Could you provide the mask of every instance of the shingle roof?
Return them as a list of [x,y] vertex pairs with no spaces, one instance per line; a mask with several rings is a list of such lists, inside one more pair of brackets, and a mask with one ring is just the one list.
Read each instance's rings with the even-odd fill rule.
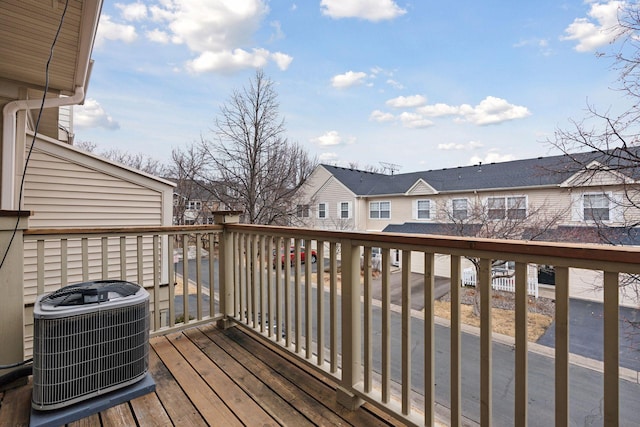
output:
[[[404,194],[421,179],[439,192],[444,192],[548,186],[556,186],[562,183],[581,170],[582,166],[596,160],[604,164],[615,164],[614,168],[634,178],[640,178],[640,171],[636,159],[630,159],[620,156],[620,150],[613,150],[607,154],[596,152],[580,153],[569,155],[553,156],[504,162],[391,175],[370,172],[327,165],[322,165],[344,185],[355,194],[361,196]],[[640,149],[635,149],[634,153],[640,153]]]

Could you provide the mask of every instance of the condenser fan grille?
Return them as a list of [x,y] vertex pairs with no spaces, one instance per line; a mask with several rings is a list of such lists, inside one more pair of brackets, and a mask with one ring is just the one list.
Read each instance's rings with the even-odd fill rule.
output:
[[148,371],[149,307],[148,293],[141,288],[138,293],[129,297],[134,302],[125,305],[121,303],[112,308],[107,304],[95,304],[92,310],[78,314],[69,313],[62,317],[48,317],[46,313],[34,317],[34,349],[32,406],[38,410],[56,409],[124,386],[140,380]]

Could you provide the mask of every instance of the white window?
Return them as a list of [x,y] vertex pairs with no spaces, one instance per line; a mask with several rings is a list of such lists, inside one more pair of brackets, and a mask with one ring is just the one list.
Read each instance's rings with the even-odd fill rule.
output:
[[585,220],[600,221],[610,221],[610,198],[607,194],[601,193],[595,193],[593,194],[583,194],[583,214]]
[[201,201],[188,201],[187,204],[187,209],[192,210],[200,210],[201,208]]
[[527,209],[526,196],[513,196],[509,197],[494,197],[488,198],[487,206],[489,219],[497,220],[506,218],[511,219],[525,219],[527,215]]
[[374,219],[390,219],[390,201],[381,201],[379,202],[369,202],[369,218]]
[[452,199],[452,215],[454,219],[464,220],[468,218],[468,199]]
[[415,216],[414,214],[415,219],[431,219],[431,212],[432,204],[431,200],[417,200],[415,204]]
[[341,202],[339,203],[338,204],[338,217],[341,219],[350,219],[351,217],[351,202]]
[[297,205],[296,214],[297,217],[302,218],[308,218],[310,214],[310,212],[309,205],[304,204],[306,205]]
[[317,215],[319,219],[323,219],[327,218],[327,204],[323,202],[318,204]]

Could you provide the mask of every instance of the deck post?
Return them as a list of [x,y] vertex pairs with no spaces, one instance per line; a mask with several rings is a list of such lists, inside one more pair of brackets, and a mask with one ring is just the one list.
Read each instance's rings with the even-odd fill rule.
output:
[[225,316],[216,322],[217,328],[226,329],[234,325],[229,318],[234,316],[234,258],[233,235],[226,227],[227,224],[239,223],[239,216],[241,212],[235,211],[218,211],[213,213],[215,224],[220,224],[225,226],[220,243],[219,256],[219,278],[220,312]]
[[[4,260],[0,270],[0,290],[2,290],[2,309],[0,309],[0,359],[0,365],[9,365],[24,361],[24,292],[23,288],[24,262],[24,255],[23,232],[28,226],[29,211],[0,211],[0,261]],[[0,370],[0,375],[8,373],[10,369]]]
[[354,394],[355,386],[362,381],[361,338],[361,311],[360,292],[361,288],[360,273],[360,246],[352,244],[351,240],[341,240],[341,247],[342,262],[341,267],[342,284],[341,289],[341,329],[342,335],[341,339],[342,357],[342,380],[337,390],[337,402],[351,410],[357,409],[363,402],[361,398]]

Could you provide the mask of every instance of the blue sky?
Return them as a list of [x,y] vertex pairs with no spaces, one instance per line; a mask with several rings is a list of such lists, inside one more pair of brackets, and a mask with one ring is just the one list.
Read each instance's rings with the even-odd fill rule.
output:
[[582,119],[588,102],[602,108],[617,110],[627,102],[619,92],[612,91],[616,76],[609,59],[597,57],[596,52],[611,52],[611,30],[620,2],[542,0],[522,2],[462,0],[454,2],[423,0],[316,0],[312,1],[256,0],[154,0],[131,2],[105,0],[93,54],[95,62],[84,107],[76,107],[74,116],[76,140],[96,143],[99,151],[114,149],[143,154],[168,162],[172,149],[213,137],[214,120],[234,89],[246,87],[259,66],[275,84],[289,140],[305,146],[320,162],[340,165],[379,166],[381,162],[396,164],[401,172],[407,172],[557,154],[544,140],[552,138],[556,127],[568,128],[570,118]]

